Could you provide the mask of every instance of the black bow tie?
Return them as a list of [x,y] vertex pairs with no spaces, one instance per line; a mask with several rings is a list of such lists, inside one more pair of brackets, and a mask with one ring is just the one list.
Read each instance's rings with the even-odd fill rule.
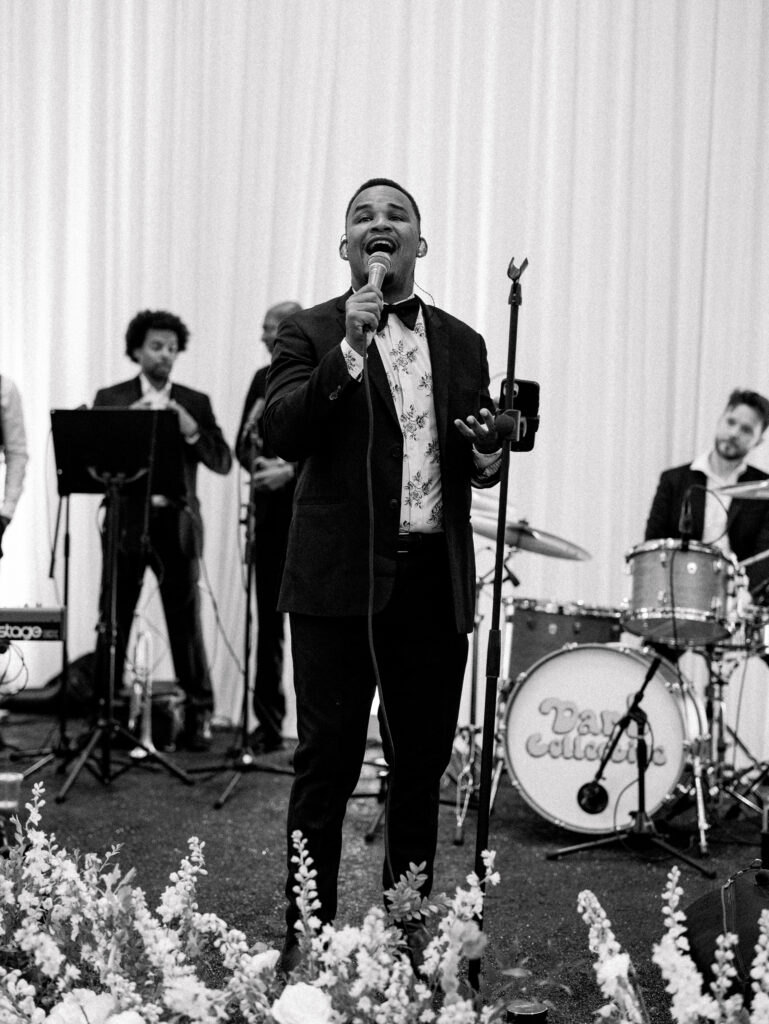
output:
[[387,322],[389,313],[395,314],[410,331],[414,330],[420,307],[420,301],[415,295],[408,299],[398,303],[384,305],[377,329],[377,332],[381,332],[384,328]]

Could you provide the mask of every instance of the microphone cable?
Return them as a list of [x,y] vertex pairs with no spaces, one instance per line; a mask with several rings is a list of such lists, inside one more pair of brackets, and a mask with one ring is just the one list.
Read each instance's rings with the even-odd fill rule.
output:
[[[395,757],[394,746],[388,720],[381,678],[375,646],[373,628],[375,578],[374,571],[374,531],[373,458],[374,427],[373,408],[369,371],[368,345],[364,336],[362,380],[367,413],[367,443],[365,461],[368,522],[368,547],[367,551],[368,573],[368,583],[366,623],[368,647],[379,701],[379,723],[383,733],[382,740],[386,744],[392,764],[388,766],[389,773],[394,766]],[[383,837],[385,862],[392,886],[397,883],[392,866],[389,838],[389,814],[391,794],[391,781],[386,788]]]

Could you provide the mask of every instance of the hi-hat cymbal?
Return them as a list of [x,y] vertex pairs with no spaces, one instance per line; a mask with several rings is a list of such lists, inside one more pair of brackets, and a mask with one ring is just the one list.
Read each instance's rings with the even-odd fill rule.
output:
[[[574,560],[587,560],[592,557],[586,550],[566,540],[532,527],[524,520],[514,522],[507,522],[505,526],[505,544],[515,548],[552,557]],[[486,538],[497,539],[497,519],[474,511],[472,521],[473,530]]]
[[733,498],[756,499],[769,500],[769,479],[752,481],[723,486],[717,489],[718,493],[730,496]]

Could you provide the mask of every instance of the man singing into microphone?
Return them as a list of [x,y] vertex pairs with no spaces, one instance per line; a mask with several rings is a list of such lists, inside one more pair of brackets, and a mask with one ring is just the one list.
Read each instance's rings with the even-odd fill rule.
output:
[[[316,867],[321,921],[335,918],[343,820],[363,762],[371,703],[379,679],[381,733],[389,770],[383,884],[387,890],[413,863],[425,865],[424,895],[430,891],[437,840],[440,782],[452,749],[474,609],[474,555],[470,519],[471,484],[484,487],[498,482],[500,459],[484,340],[464,323],[414,297],[415,262],[427,253],[416,202],[404,188],[387,178],[364,182],[349,202],[339,252],[350,268],[352,288],[346,294],[286,318],[280,326],[268,379],[264,419],[266,438],[278,456],[300,465],[279,606],[290,614],[298,738],[288,815],[289,857],[287,934],[278,968],[288,973],[298,962],[291,832],[301,830]],[[377,259],[389,266],[380,289],[369,277]]]
[[[723,486],[767,479],[767,474],[746,463],[747,456],[762,440],[769,421],[769,400],[756,392],[748,390],[734,390],[729,397],[724,411],[718,421],[713,448],[700,455],[691,463],[667,470],[662,473],[647,521],[645,539],[687,538],[718,546],[742,560],[769,549],[769,502],[762,500],[732,499],[727,495],[715,493]],[[768,601],[769,558],[755,563],[747,568],[751,592],[755,600]]]

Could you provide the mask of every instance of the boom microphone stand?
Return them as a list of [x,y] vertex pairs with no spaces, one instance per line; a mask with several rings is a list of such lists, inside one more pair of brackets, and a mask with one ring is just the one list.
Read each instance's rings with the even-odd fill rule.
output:
[[254,566],[256,511],[256,498],[255,477],[261,446],[255,427],[252,434],[253,454],[251,459],[248,502],[241,522],[245,527],[244,559],[245,573],[245,608],[242,699],[240,725],[240,746],[232,749],[228,760],[218,765],[191,770],[214,774],[231,768],[232,774],[226,786],[214,804],[214,809],[221,809],[232,794],[242,775],[253,772],[289,775],[294,774],[291,770],[260,763],[250,744],[248,721],[251,690],[250,683],[250,673],[253,623],[252,604],[255,589],[254,582]]
[[61,757],[66,763],[76,754],[76,746],[67,734],[67,712],[69,664],[68,629],[70,542],[70,494],[59,496],[49,571],[49,579],[55,579],[56,554],[62,517],[62,507],[64,509],[63,556],[63,607],[61,645],[61,683],[55,699],[58,712],[58,741],[50,747],[31,752],[25,752],[25,756],[37,756],[37,760],[25,770],[23,774],[25,779],[43,768],[57,757]]
[[[487,647],[486,682],[476,836],[475,871],[479,878],[484,878],[483,852],[487,849],[490,818],[497,697],[501,663],[501,642],[500,619],[505,542],[505,536],[510,450],[532,450],[534,439],[533,435],[538,425],[538,386],[532,382],[515,382],[518,309],[521,303],[520,278],[528,263],[526,258],[518,269],[511,258],[507,273],[512,282],[509,299],[510,311],[507,374],[503,385],[500,405],[504,411],[496,417],[495,426],[502,439],[502,458],[491,619]],[[478,990],[480,978],[480,959],[472,959],[468,966],[468,978],[473,989]],[[525,417],[521,414],[524,401],[528,404]],[[483,927],[483,912],[478,917],[479,927]],[[518,398],[518,409],[513,405]]]
[[634,821],[632,827],[615,832],[609,836],[559,849],[547,855],[547,859],[554,860],[569,854],[627,840],[640,846],[650,845],[670,854],[693,867],[708,878],[716,878],[716,871],[708,869],[660,838],[653,822],[646,812],[645,801],[645,776],[648,765],[648,749],[646,739],[648,727],[648,717],[640,705],[646,688],[659,667],[661,660],[660,656],[655,656],[639,689],[634,696],[625,715],[618,722],[613,736],[602,757],[594,780],[580,787],[577,798],[581,808],[587,813],[599,813],[605,809],[608,801],[608,792],[599,782],[622,734],[629,728],[631,722],[635,722],[637,734],[638,808],[632,814]]

